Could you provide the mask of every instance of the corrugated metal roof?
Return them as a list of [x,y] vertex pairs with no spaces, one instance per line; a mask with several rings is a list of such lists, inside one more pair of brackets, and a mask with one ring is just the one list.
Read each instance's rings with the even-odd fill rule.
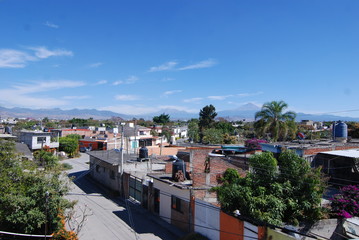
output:
[[325,154],[338,156],[354,158],[359,158],[359,149],[350,149],[346,150],[341,150],[331,151],[321,152],[319,153]]

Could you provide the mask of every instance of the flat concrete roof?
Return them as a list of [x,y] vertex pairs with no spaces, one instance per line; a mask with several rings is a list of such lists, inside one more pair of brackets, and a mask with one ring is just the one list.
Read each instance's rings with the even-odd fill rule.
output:
[[350,149],[346,150],[340,150],[332,151],[320,152],[321,154],[325,154],[338,156],[354,158],[359,158],[359,149]]

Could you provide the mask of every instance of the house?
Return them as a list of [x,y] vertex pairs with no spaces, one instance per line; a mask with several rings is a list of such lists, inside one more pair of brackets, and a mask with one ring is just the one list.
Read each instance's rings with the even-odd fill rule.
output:
[[46,147],[47,148],[54,150],[58,149],[59,145],[58,135],[53,134],[55,133],[39,131],[35,131],[21,130],[20,133],[19,138],[19,142],[25,143],[29,148],[31,151],[40,150]]
[[188,127],[186,126],[177,126],[173,128],[174,136],[176,138],[187,138],[188,136]]
[[[153,172],[157,172],[165,169],[165,162],[158,160],[160,161],[154,160],[142,162],[138,160],[139,156],[132,154],[121,153],[119,150],[113,150],[99,151],[92,151],[88,152],[90,159],[90,166],[89,171],[92,178],[113,192],[126,197],[130,196],[142,203],[142,196],[135,195],[135,192],[142,192],[142,182],[146,182],[148,178],[146,174]],[[131,177],[134,181],[139,183],[132,185]]]
[[[189,161],[184,161],[180,159],[170,161],[166,165],[165,173],[151,174],[147,175],[153,179],[150,188],[152,198],[148,200],[149,204],[148,209],[157,214],[163,219],[168,222],[187,232],[194,231],[198,232],[212,239],[220,239],[220,208],[218,205],[216,193],[208,191],[213,187],[218,185],[218,180],[227,168],[233,168],[238,170],[242,175],[246,173],[221,157],[209,157],[208,153],[212,152],[213,148],[187,148],[187,154],[181,154]],[[209,226],[216,230],[209,230]]]
[[346,142],[348,143],[342,142],[328,141],[312,140],[293,140],[295,141],[287,142],[264,143],[260,143],[262,151],[267,151],[272,152],[276,157],[283,151],[287,149],[293,150],[299,156],[305,159],[310,163],[311,163],[316,155],[321,152],[328,151],[338,150],[353,149],[359,148],[359,143],[353,142]]

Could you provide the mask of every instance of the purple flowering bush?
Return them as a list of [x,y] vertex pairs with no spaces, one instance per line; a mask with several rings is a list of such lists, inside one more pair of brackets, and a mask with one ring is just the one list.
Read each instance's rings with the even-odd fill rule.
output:
[[355,216],[359,216],[359,185],[349,185],[340,189],[340,193],[333,196],[332,201],[331,205],[332,213],[335,215],[339,217],[346,218],[350,218]]
[[266,140],[258,139],[250,139],[245,141],[245,147],[249,148],[250,149],[257,150],[261,150],[261,146],[260,143],[267,143],[267,141]]

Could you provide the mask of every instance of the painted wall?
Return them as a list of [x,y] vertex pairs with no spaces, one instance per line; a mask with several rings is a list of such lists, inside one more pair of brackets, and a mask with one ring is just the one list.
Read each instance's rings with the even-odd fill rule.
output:
[[221,211],[220,214],[220,228],[221,230],[220,235],[220,239],[223,240],[229,239],[238,240],[243,240],[244,230],[244,223],[238,219],[225,213]]
[[180,189],[176,187],[170,186],[170,184],[154,179],[153,182],[153,187],[160,190],[160,205],[159,216],[166,221],[170,223],[171,223],[172,212],[171,203],[171,195],[178,197],[187,202],[190,202],[190,191],[187,189]]
[[196,199],[195,202],[195,218],[194,222],[195,224],[194,228],[195,232],[197,232],[207,237],[212,240],[219,240],[220,238],[220,208],[211,204],[207,203],[207,202]]

